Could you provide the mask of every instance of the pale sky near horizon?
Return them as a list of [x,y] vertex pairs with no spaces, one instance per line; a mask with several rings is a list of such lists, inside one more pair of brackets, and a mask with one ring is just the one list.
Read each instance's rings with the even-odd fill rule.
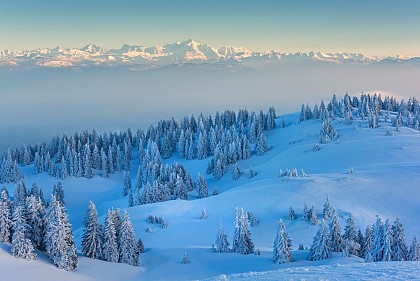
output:
[[107,48],[118,48],[125,43],[147,46],[162,45],[191,38],[196,41],[218,47],[227,45],[240,46],[257,51],[275,50],[288,52],[303,51],[344,52],[359,52],[371,55],[383,56],[399,54],[409,56],[420,56],[420,1],[414,0],[389,1],[345,0],[340,1],[326,0],[262,0],[258,1],[242,0],[223,1],[219,0],[205,1],[181,0],[177,1],[165,0],[156,1],[130,0],[83,0],[63,1],[41,0],[0,0],[0,49],[21,50],[60,46],[81,47],[92,42]]

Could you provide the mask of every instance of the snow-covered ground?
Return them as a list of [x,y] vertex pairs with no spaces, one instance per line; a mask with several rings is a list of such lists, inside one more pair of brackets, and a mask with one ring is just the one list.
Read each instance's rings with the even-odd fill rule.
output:
[[[420,177],[420,133],[411,129],[402,128],[392,136],[386,136],[386,130],[394,131],[389,122],[381,122],[378,129],[368,129],[365,122],[355,121],[351,125],[334,121],[334,127],[340,135],[339,140],[322,146],[320,151],[313,152],[313,145],[317,143],[321,124],[319,120],[306,121],[294,126],[296,113],[278,117],[278,124],[282,118],[291,123],[285,128],[277,127],[266,134],[272,149],[261,157],[253,156],[237,163],[245,172],[238,181],[232,180],[231,167],[221,180],[217,181],[205,172],[209,159],[199,160],[182,160],[172,157],[165,162],[181,161],[194,178],[199,172],[207,177],[210,195],[216,186],[221,194],[198,200],[192,192],[189,201],[176,200],[127,208],[127,199],[122,196],[122,174],[116,174],[105,180],[98,175],[94,179],[71,178],[63,181],[65,200],[74,232],[76,243],[80,249],[83,219],[90,199],[94,201],[103,222],[107,209],[112,207],[126,209],[131,217],[137,237],[142,239],[146,249],[140,258],[140,267],[133,267],[80,257],[78,269],[73,274],[56,269],[41,252],[37,261],[18,260],[9,255],[9,245],[2,245],[0,251],[0,270],[5,280],[188,280],[212,278],[211,280],[408,280],[417,279],[420,266],[419,262],[363,263],[362,259],[354,257],[344,259],[339,253],[327,260],[315,262],[308,261],[308,250],[297,250],[299,243],[309,248],[318,227],[301,220],[304,203],[316,205],[318,217],[322,217],[322,207],[327,196],[338,211],[342,228],[350,212],[354,215],[357,225],[364,232],[365,227],[373,223],[377,214],[383,219],[394,220],[398,215],[404,225],[408,244],[415,234],[420,235],[419,215],[420,211],[420,193],[418,184]],[[252,238],[261,255],[220,254],[210,251],[215,240],[219,224],[222,223],[230,241],[233,236],[235,207],[240,207],[253,212],[260,221],[259,226],[251,228]],[[284,221],[293,245],[293,262],[281,265],[274,264],[271,260],[273,242],[280,217]],[[45,194],[49,194],[57,180],[45,174],[33,175],[33,165],[23,168],[29,186],[35,179]],[[279,169],[304,169],[308,176],[295,178],[279,177]],[[146,221],[147,215],[161,215],[168,221],[169,227],[163,230],[157,225],[151,225]],[[289,205],[298,213],[298,220],[287,221]],[[138,159],[132,159],[131,176],[135,179]],[[248,178],[247,173],[251,165],[258,174],[253,178]],[[191,264],[181,264],[182,256],[187,251]],[[200,219],[203,206],[209,215],[205,221]],[[149,225],[153,232],[145,233]],[[353,168],[354,173],[348,173],[348,168]],[[9,185],[12,192],[14,187]]]

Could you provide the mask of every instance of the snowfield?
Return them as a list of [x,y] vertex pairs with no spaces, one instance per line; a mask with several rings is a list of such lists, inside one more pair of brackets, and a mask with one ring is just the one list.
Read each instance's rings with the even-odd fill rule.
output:
[[[113,174],[107,179],[100,177],[98,170],[94,179],[70,178],[63,181],[65,200],[77,247],[81,250],[82,223],[90,200],[95,202],[102,223],[109,208],[128,210],[137,238],[141,238],[145,246],[145,253],[140,255],[140,267],[105,262],[79,256],[79,266],[75,272],[67,272],[57,269],[43,253],[38,252],[38,261],[19,260],[10,255],[10,245],[0,244],[0,268],[2,280],[174,280],[351,280],[412,280],[419,279],[420,262],[392,262],[366,263],[358,257],[343,258],[340,253],[334,253],[332,258],[314,262],[308,260],[308,250],[298,250],[299,243],[309,248],[318,227],[302,220],[302,210],[305,203],[316,206],[318,219],[322,219],[322,207],[327,197],[338,212],[342,229],[350,212],[355,218],[357,226],[364,233],[366,226],[375,223],[376,216],[393,221],[399,215],[404,226],[408,246],[415,234],[420,235],[419,215],[420,211],[420,132],[405,127],[396,133],[390,122],[381,121],[376,129],[367,128],[366,121],[355,120],[349,125],[339,118],[332,122],[339,135],[339,139],[328,144],[322,144],[320,151],[314,151],[312,147],[318,142],[321,120],[310,120],[295,124],[298,114],[290,114],[277,117],[275,129],[267,132],[268,143],[273,147],[264,155],[238,161],[238,165],[244,172],[238,181],[232,180],[232,164],[228,169],[227,173],[218,181],[205,172],[209,158],[202,160],[187,160],[174,157],[164,160],[168,163],[181,162],[195,179],[199,173],[205,176],[209,187],[209,195],[217,187],[221,194],[198,200],[195,191],[190,193],[188,201],[176,200],[127,208],[127,198],[122,196],[122,173]],[[236,206],[253,212],[260,222],[258,226],[250,228],[255,248],[261,250],[261,255],[244,255],[232,253],[213,253],[211,248],[221,223],[231,244],[233,236]],[[273,243],[279,219],[283,219],[293,246],[293,262],[279,265],[271,260]],[[45,173],[33,175],[33,164],[22,168],[28,187],[36,180],[47,196],[58,181]],[[279,169],[303,169],[308,176],[295,178],[279,177]],[[166,229],[146,221],[148,215],[162,216],[169,223]],[[134,157],[131,164],[131,177],[134,181],[137,175],[138,159]],[[288,221],[288,210],[291,205],[299,217],[293,221]],[[181,264],[183,253],[188,253],[191,264]],[[258,174],[250,179],[248,173],[250,165]],[[205,221],[200,218],[203,207],[209,216]],[[288,125],[284,129],[279,126],[282,117]],[[8,184],[8,189],[13,195],[14,185]],[[151,233],[145,232],[148,227],[153,228]],[[391,136],[386,135],[387,130],[393,132]]]

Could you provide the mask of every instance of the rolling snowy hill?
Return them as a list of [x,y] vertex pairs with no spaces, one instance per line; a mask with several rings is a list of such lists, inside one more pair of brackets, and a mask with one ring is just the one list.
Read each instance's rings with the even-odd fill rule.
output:
[[[312,262],[308,260],[308,250],[298,250],[299,243],[309,248],[318,227],[302,220],[302,210],[305,202],[316,207],[318,218],[322,218],[322,207],[327,197],[337,210],[343,229],[350,212],[355,218],[357,227],[363,229],[373,224],[377,216],[393,221],[398,215],[405,226],[407,243],[411,243],[412,237],[420,234],[418,215],[420,211],[420,194],[418,183],[420,176],[420,134],[415,129],[402,127],[396,132],[390,121],[385,121],[382,116],[377,129],[368,128],[367,120],[355,119],[349,125],[343,118],[336,118],[333,124],[340,138],[320,146],[320,150],[314,151],[314,145],[319,142],[320,120],[310,120],[295,124],[299,114],[280,115],[276,120],[276,128],[266,133],[271,149],[262,156],[253,155],[246,160],[241,160],[237,163],[244,173],[237,181],[232,180],[232,164],[220,181],[205,173],[209,158],[201,160],[186,160],[173,156],[163,161],[167,163],[181,162],[195,179],[198,173],[205,175],[211,195],[216,187],[221,193],[198,200],[195,191],[189,194],[189,201],[178,200],[128,207],[127,197],[122,197],[122,173],[111,174],[108,180],[96,175],[93,179],[71,178],[62,181],[65,193],[65,199],[77,246],[80,251],[83,219],[90,200],[95,201],[102,223],[109,208],[126,209],[131,217],[137,237],[142,239],[146,250],[140,257],[140,267],[133,267],[80,257],[78,269],[73,273],[64,272],[55,268],[41,252],[37,261],[17,260],[8,254],[9,246],[2,244],[0,252],[0,270],[7,273],[6,279],[29,280],[188,280],[214,278],[210,280],[320,280],[328,276],[328,280],[404,280],[415,279],[420,266],[419,262],[375,263],[365,264],[363,259],[356,257],[344,258],[338,253],[328,260]],[[233,253],[215,253],[210,249],[214,243],[219,224],[223,224],[230,243],[233,237],[235,212],[237,207],[253,212],[259,221],[260,225],[250,228],[255,248],[260,250],[261,255],[244,255]],[[273,243],[279,219],[283,219],[292,242],[292,251],[293,262],[279,265],[271,260]],[[57,180],[45,173],[33,175],[34,164],[21,168],[29,186],[35,180],[45,193],[50,194]],[[303,169],[308,176],[302,177],[279,177],[279,169]],[[163,216],[169,224],[165,229],[147,222],[147,215]],[[138,159],[135,155],[131,163],[131,178],[136,179],[138,165]],[[298,220],[288,221],[288,211],[291,205],[298,215]],[[188,253],[191,263],[182,265],[181,260],[184,253]],[[198,54],[210,50],[191,47],[190,51]],[[258,174],[250,179],[248,173],[251,166]],[[206,220],[201,219],[201,212],[204,207],[208,215]],[[7,184],[8,189],[13,192],[14,184]],[[281,129],[282,119],[288,125]],[[178,48],[172,45],[164,48]],[[145,232],[150,227],[152,232]],[[91,50],[98,51],[92,46]]]

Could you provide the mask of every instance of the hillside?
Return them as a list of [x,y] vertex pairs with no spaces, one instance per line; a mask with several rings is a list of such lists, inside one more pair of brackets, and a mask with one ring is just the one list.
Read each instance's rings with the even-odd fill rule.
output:
[[[365,226],[373,224],[377,216],[392,221],[399,215],[404,225],[408,245],[415,234],[419,235],[418,215],[420,211],[420,194],[417,183],[420,177],[420,135],[418,131],[403,127],[397,133],[389,121],[380,120],[379,127],[375,129],[367,128],[367,122],[359,119],[347,124],[344,119],[337,118],[333,124],[340,138],[320,146],[320,151],[313,151],[314,144],[319,142],[320,120],[310,120],[295,124],[298,114],[290,114],[277,117],[276,128],[266,133],[271,149],[262,156],[252,155],[249,159],[237,161],[244,174],[236,181],[232,180],[232,165],[228,166],[226,174],[219,180],[205,173],[209,158],[201,160],[186,160],[173,156],[163,162],[170,163],[176,161],[184,165],[195,180],[198,173],[205,175],[211,195],[216,186],[220,194],[198,200],[195,191],[190,193],[188,201],[178,200],[128,207],[127,198],[122,196],[122,173],[112,174],[108,180],[96,175],[93,179],[71,178],[62,181],[64,188],[66,205],[73,228],[77,246],[80,251],[83,219],[90,199],[95,201],[102,223],[109,208],[119,208],[127,210],[132,220],[137,238],[141,238],[146,248],[145,253],[140,255],[140,268],[106,262],[80,257],[78,269],[73,274],[56,269],[41,253],[38,261],[18,261],[9,255],[7,245],[3,245],[0,254],[0,270],[11,274],[8,279],[24,280],[30,276],[32,280],[152,280],[179,280],[202,279],[218,276],[215,280],[279,280],[280,276],[286,280],[298,278],[318,279],[317,274],[331,273],[331,279],[371,279],[378,270],[384,271],[382,280],[387,280],[392,276],[401,280],[411,279],[420,268],[418,263],[398,263],[397,267],[386,263],[364,264],[362,259],[355,257],[343,258],[339,253],[324,261],[309,262],[307,250],[298,250],[299,243],[309,248],[318,227],[302,220],[302,210],[305,203],[315,206],[318,218],[322,219],[322,207],[327,197],[337,210],[343,229],[350,212],[355,217],[357,226],[364,232]],[[237,207],[253,212],[259,220],[259,225],[250,228],[255,248],[261,250],[261,255],[219,254],[211,251],[219,225],[223,224],[230,243],[233,236],[235,212]],[[271,261],[273,242],[280,217],[285,221],[287,231],[292,241],[292,263],[277,265]],[[45,173],[33,175],[34,164],[22,167],[28,186],[35,180],[47,195],[58,180]],[[279,170],[294,169],[305,170],[307,177],[279,177]],[[168,227],[163,229],[146,221],[148,215],[163,216],[168,223]],[[136,178],[139,160],[134,152],[130,172],[132,180]],[[290,205],[297,211],[298,219],[292,222],[287,219]],[[187,251],[191,264],[181,264],[182,256]],[[258,174],[249,179],[248,174],[250,165]],[[248,272],[277,271],[266,273],[253,273],[238,275],[222,275]],[[200,218],[203,207],[209,216],[205,221]],[[7,184],[9,191],[13,194],[14,184]],[[288,125],[284,128],[279,127],[282,119]],[[153,228],[151,233],[145,232],[148,227]],[[340,264],[339,270],[335,269],[335,264]]]

